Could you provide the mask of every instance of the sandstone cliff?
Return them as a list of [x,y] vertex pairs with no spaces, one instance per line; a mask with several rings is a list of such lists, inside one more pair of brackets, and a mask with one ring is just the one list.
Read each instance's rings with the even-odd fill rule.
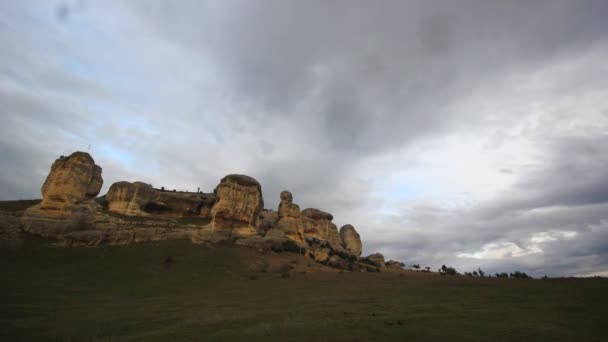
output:
[[123,181],[112,184],[105,197],[110,211],[126,215],[134,216],[159,215],[179,217],[202,217],[207,218],[211,217],[211,208],[215,202],[215,194],[198,193],[190,192],[174,192],[155,189],[150,185],[142,182],[136,182],[132,183]]
[[217,201],[213,206],[211,210],[212,222],[212,226],[215,230],[227,232],[232,236],[247,236],[257,234],[256,226],[259,214],[263,208],[264,203],[260,184],[254,179],[248,176],[232,174],[224,177],[214,191]]
[[[261,185],[254,178],[244,175],[233,174],[222,178],[213,193],[164,191],[142,182],[119,182],[112,184],[107,194],[97,203],[95,199],[103,183],[101,169],[89,154],[77,151],[68,157],[61,157],[54,162],[42,189],[42,202],[27,209],[21,218],[9,217],[3,227],[4,236],[11,236],[20,230],[46,238],[53,239],[66,246],[95,246],[103,244],[121,245],[170,239],[186,239],[196,243],[216,243],[224,241],[267,251],[286,251],[300,253],[324,264],[347,269],[369,269],[358,262],[363,248],[360,237],[353,225],[345,225],[339,231],[333,221],[333,215],[322,210],[311,208],[300,211],[300,207],[293,202],[293,195],[288,191],[281,192],[278,211],[265,210]],[[361,260],[384,268],[384,258],[378,254]]]

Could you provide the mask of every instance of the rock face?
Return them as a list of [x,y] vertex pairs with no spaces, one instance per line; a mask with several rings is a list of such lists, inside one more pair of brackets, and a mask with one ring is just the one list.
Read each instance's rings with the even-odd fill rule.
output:
[[67,157],[62,156],[53,163],[49,174],[41,189],[43,197],[42,202],[29,208],[23,213],[22,222],[22,229],[32,234],[47,238],[53,238],[71,231],[86,229],[92,225],[94,213],[101,207],[94,200],[102,186],[103,182],[100,168],[89,154],[84,152],[75,152]]
[[108,203],[108,209],[111,211],[132,216],[158,215],[178,217],[194,216],[203,217],[210,217],[211,208],[215,202],[215,195],[211,194],[188,192],[173,192],[154,189],[151,185],[140,182],[136,182],[132,183],[123,181],[115,183],[111,186],[106,196]]
[[318,239],[318,240],[327,242],[334,250],[344,252],[346,252],[342,246],[342,242],[336,225],[331,222],[334,216],[330,214],[315,208],[309,208],[302,211],[301,213],[304,225],[304,233],[305,237]]
[[105,197],[108,202],[108,210],[127,215],[147,215],[143,210],[144,206],[152,200],[155,196],[154,190],[151,185],[140,182],[136,182],[132,183],[124,181],[120,181],[111,185]]
[[[101,169],[87,153],[76,152],[68,157],[61,157],[55,161],[42,188],[43,200],[18,215],[11,213],[0,218],[0,243],[18,241],[23,232],[54,240],[66,246],[96,246],[104,244],[117,245],[164,240],[189,240],[195,243],[219,243],[227,240],[239,245],[255,248],[263,251],[300,253],[326,265],[343,269],[378,271],[381,266],[388,270],[383,256],[379,253],[357,260],[361,254],[362,246],[360,237],[352,225],[345,225],[338,231],[331,214],[318,209],[311,208],[300,211],[300,207],[293,202],[293,195],[288,191],[281,192],[278,210],[265,210],[261,186],[257,181],[249,176],[234,174],[222,178],[213,193],[165,191],[142,182],[118,182],[113,184],[104,198],[95,199],[102,185]],[[398,267],[391,260],[387,267]]]
[[230,232],[230,236],[244,236],[253,235],[257,233],[256,229],[257,221],[264,204],[260,184],[254,179],[248,176],[232,174],[224,177],[214,191],[217,201],[211,210],[212,221],[212,225],[215,230]]
[[380,253],[375,253],[366,257],[366,259],[373,263],[375,265],[379,267],[385,267],[385,260],[384,256]]
[[278,213],[279,219],[277,224],[277,228],[285,233],[287,238],[300,244],[304,244],[304,233],[302,220],[300,217],[300,209],[298,205],[293,203],[293,197],[291,193],[287,191],[282,191],[280,195],[281,200],[278,209]]
[[265,210],[265,209],[260,212],[260,214],[258,218],[257,229],[259,233],[265,233],[272,229],[276,229],[279,219],[278,212],[271,210]]
[[63,211],[70,210],[71,207],[84,201],[92,199],[99,193],[103,183],[101,167],[97,165],[89,154],[84,152],[75,152],[67,157],[62,156],[52,164],[51,170],[44,183],[41,190],[43,199],[39,209],[47,211]]
[[348,224],[340,227],[340,237],[346,250],[352,255],[357,256],[355,257],[360,257],[362,250],[362,244],[360,236],[352,225]]

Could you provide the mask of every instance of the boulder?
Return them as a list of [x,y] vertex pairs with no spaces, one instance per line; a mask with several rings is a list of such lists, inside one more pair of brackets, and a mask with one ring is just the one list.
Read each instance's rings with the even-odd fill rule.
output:
[[339,252],[346,253],[346,251],[342,245],[342,242],[336,225],[331,222],[333,215],[314,208],[309,208],[302,211],[301,214],[304,227],[304,234],[306,238],[313,238],[323,242],[327,242],[335,252]]
[[155,198],[155,192],[151,185],[140,182],[136,182],[132,183],[124,181],[120,181],[111,185],[105,197],[108,202],[108,210],[127,215],[146,215],[143,209],[144,209],[145,205]]
[[380,253],[375,253],[363,258],[365,259],[369,262],[376,266],[381,267],[385,267],[385,260],[384,256]]
[[103,183],[101,167],[95,163],[92,157],[87,152],[75,152],[67,157],[62,156],[52,164],[50,172],[45,181],[41,190],[43,198],[39,209],[51,212],[54,211],[69,211],[71,207],[84,201],[95,198],[101,188]]
[[258,218],[264,204],[260,184],[254,179],[248,176],[235,174],[224,177],[214,191],[217,200],[211,209],[212,225],[213,229],[220,231],[229,231],[231,237],[248,236],[257,234],[256,228]]
[[341,227],[339,232],[341,240],[342,240],[344,248],[353,256],[360,257],[362,252],[362,244],[360,236],[352,225],[348,224]]
[[292,202],[293,198],[292,194],[287,191],[283,191],[280,195],[281,200],[278,209],[278,213],[279,219],[277,224],[277,228],[285,233],[288,239],[290,239],[300,244],[304,244],[304,232],[302,220],[300,217],[300,207]]
[[75,152],[67,157],[62,156],[52,164],[50,172],[41,189],[43,197],[42,201],[24,211],[22,218],[22,229],[32,234],[47,238],[56,239],[61,235],[71,231],[88,229],[94,220],[95,212],[102,207],[93,200],[99,192],[103,183],[101,166],[96,165],[90,154],[83,152]]

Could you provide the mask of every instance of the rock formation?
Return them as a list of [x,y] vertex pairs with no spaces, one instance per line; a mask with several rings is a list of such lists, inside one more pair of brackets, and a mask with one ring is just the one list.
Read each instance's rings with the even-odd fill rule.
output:
[[91,225],[95,211],[100,207],[94,199],[99,192],[103,183],[101,166],[96,165],[90,154],[83,152],[75,152],[67,157],[62,156],[54,162],[41,190],[43,197],[41,203],[28,208],[23,215],[22,222],[24,231],[43,237],[52,238],[71,231],[85,229]]
[[212,222],[212,228],[218,231],[228,232],[231,237],[245,236],[257,234],[256,228],[258,217],[264,205],[260,184],[254,179],[248,176],[232,174],[224,177],[214,191],[217,201],[211,210]]
[[[0,228],[0,241],[9,241],[22,231],[57,241],[65,246],[95,246],[103,244],[120,245],[152,241],[186,239],[196,243],[216,243],[225,241],[266,251],[300,253],[326,265],[351,270],[376,270],[380,267],[385,267],[384,257],[378,253],[359,260],[363,246],[360,237],[352,225],[345,225],[338,231],[331,214],[318,209],[311,208],[301,211],[289,191],[281,191],[278,211],[265,210],[261,186],[256,180],[248,176],[233,174],[222,178],[213,193],[165,191],[142,182],[115,182],[104,197],[95,199],[102,185],[101,169],[87,153],[76,152],[68,157],[61,157],[54,162],[42,188],[43,200],[25,211],[22,216],[7,216]],[[390,267],[398,265],[390,261]]]
[[279,218],[277,211],[263,209],[260,213],[258,219],[257,228],[258,232],[262,233],[266,233],[272,229],[276,229],[278,224]]
[[343,245],[336,225],[332,221],[334,216],[330,214],[315,208],[309,208],[302,211],[301,213],[304,225],[304,234],[306,238],[313,238],[328,243],[332,249],[342,252],[346,252],[342,245]]
[[300,244],[304,244],[304,233],[302,220],[300,217],[300,209],[298,205],[293,203],[293,195],[288,191],[282,191],[280,195],[281,200],[278,209],[278,213],[279,219],[277,224],[277,228],[285,233],[286,237]]
[[152,214],[179,217],[192,216],[207,218],[211,216],[211,208],[215,202],[215,195],[196,192],[173,192],[154,189],[151,185],[140,182],[136,182],[132,183],[123,181],[115,183],[111,186],[105,197],[110,211],[133,216],[143,216]]
[[385,260],[384,256],[380,253],[374,253],[364,258],[366,259],[370,262],[379,267],[385,267]]
[[108,203],[108,209],[111,211],[127,215],[147,215],[143,210],[144,206],[151,201],[154,196],[154,190],[151,185],[140,182],[136,182],[132,183],[124,181],[113,183],[105,196],[105,198]]
[[50,211],[63,211],[70,210],[71,207],[84,201],[92,199],[99,193],[103,183],[101,167],[97,165],[89,154],[84,152],[75,152],[67,157],[62,156],[52,164],[51,170],[44,183],[41,190],[43,199],[39,209]]
[[352,225],[348,224],[340,227],[340,237],[346,250],[352,255],[357,256],[355,257],[360,257],[362,250],[362,244],[360,236]]

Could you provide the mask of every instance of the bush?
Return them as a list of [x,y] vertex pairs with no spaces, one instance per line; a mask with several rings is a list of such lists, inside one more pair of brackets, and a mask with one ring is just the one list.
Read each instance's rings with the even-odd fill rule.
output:
[[[458,275],[458,273],[455,268],[451,267],[447,267],[446,265],[442,265],[441,269],[439,270],[441,275]],[[466,271],[465,274],[465,275],[469,275]]]

